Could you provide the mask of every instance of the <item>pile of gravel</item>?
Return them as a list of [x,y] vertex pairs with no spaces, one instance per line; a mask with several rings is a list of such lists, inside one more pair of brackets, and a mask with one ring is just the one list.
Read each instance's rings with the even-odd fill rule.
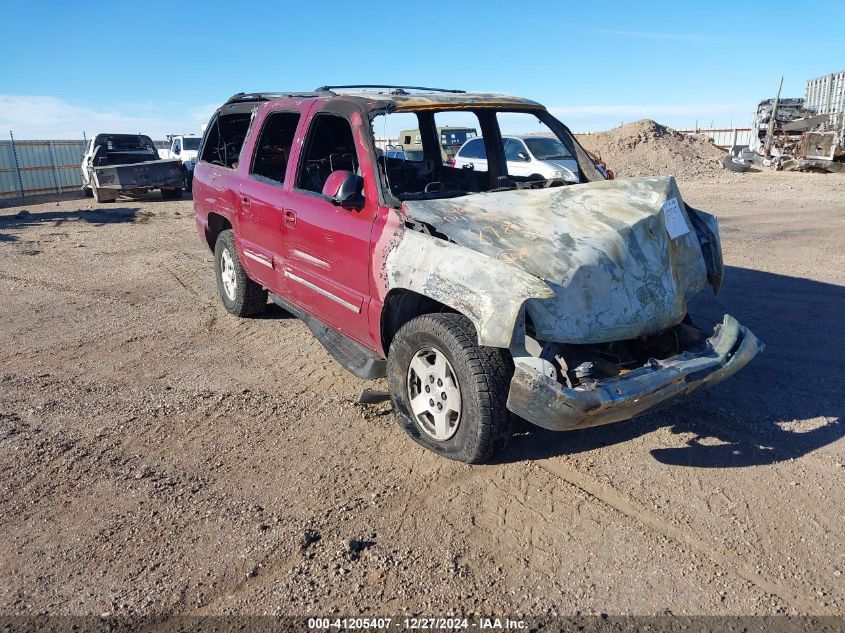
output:
[[721,175],[725,172],[720,162],[726,153],[707,139],[683,134],[649,119],[642,119],[608,131],[577,135],[578,139],[586,149],[600,156],[615,173],[617,177],[632,177],[652,175],[673,175],[680,179],[698,179]]

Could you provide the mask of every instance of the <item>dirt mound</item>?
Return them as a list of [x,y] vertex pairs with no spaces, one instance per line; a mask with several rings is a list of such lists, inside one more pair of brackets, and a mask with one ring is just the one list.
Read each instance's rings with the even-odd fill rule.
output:
[[720,175],[723,171],[721,160],[726,153],[706,139],[683,134],[649,119],[642,119],[608,131],[578,135],[578,139],[586,149],[598,154],[619,177],[629,177],[653,175],[673,175],[681,179],[692,179]]

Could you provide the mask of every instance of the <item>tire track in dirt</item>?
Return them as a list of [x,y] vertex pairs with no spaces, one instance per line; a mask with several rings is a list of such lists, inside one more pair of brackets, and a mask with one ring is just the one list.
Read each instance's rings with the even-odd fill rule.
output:
[[817,600],[789,586],[761,576],[746,562],[726,552],[719,552],[688,530],[681,529],[660,516],[641,507],[615,489],[599,482],[585,474],[558,461],[537,462],[537,466],[552,475],[578,488],[591,497],[625,515],[629,516],[648,528],[674,541],[695,551],[764,591],[781,599],[806,614],[837,615],[837,610],[825,606]]

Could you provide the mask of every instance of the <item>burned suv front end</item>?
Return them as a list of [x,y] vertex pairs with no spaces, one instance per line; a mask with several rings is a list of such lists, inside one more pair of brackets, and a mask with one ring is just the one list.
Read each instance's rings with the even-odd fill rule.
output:
[[529,422],[551,430],[571,430],[626,420],[668,404],[701,388],[714,385],[731,376],[753,359],[765,347],[749,330],[730,315],[725,316],[708,339],[697,327],[683,323],[643,340],[617,342],[578,349],[571,346],[551,346],[569,355],[551,352],[560,369],[544,373],[536,362],[527,362],[524,357],[515,359],[515,370],[507,402],[508,409]]
[[[693,324],[687,312],[688,301],[708,285],[717,292],[722,282],[723,268],[717,219],[684,203],[673,177],[652,177],[596,182],[565,187],[485,193],[459,198],[406,202],[403,207],[410,218],[432,227],[447,240],[481,253],[515,271],[528,274],[545,285],[544,293],[535,289],[532,296],[499,294],[493,302],[501,315],[519,305],[509,346],[515,369],[506,405],[515,414],[541,427],[557,430],[575,429],[629,419],[733,375],[764,348],[760,340],[728,314],[709,337]],[[477,271],[476,282],[483,286],[488,271]]]

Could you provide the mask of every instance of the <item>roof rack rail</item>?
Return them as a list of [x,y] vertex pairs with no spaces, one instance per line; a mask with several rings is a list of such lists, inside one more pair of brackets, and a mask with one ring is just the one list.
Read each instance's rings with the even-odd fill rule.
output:
[[316,97],[320,95],[315,92],[260,92],[250,93],[238,92],[227,100],[226,104],[254,102],[267,101],[273,99],[289,97]]
[[465,93],[465,90],[451,89],[447,89],[417,86],[393,85],[381,85],[377,84],[367,85],[328,85],[317,88],[314,92],[324,92],[336,89],[354,89],[358,88],[371,89],[392,89],[395,94],[403,94],[405,90],[419,90],[436,92],[455,93]]

